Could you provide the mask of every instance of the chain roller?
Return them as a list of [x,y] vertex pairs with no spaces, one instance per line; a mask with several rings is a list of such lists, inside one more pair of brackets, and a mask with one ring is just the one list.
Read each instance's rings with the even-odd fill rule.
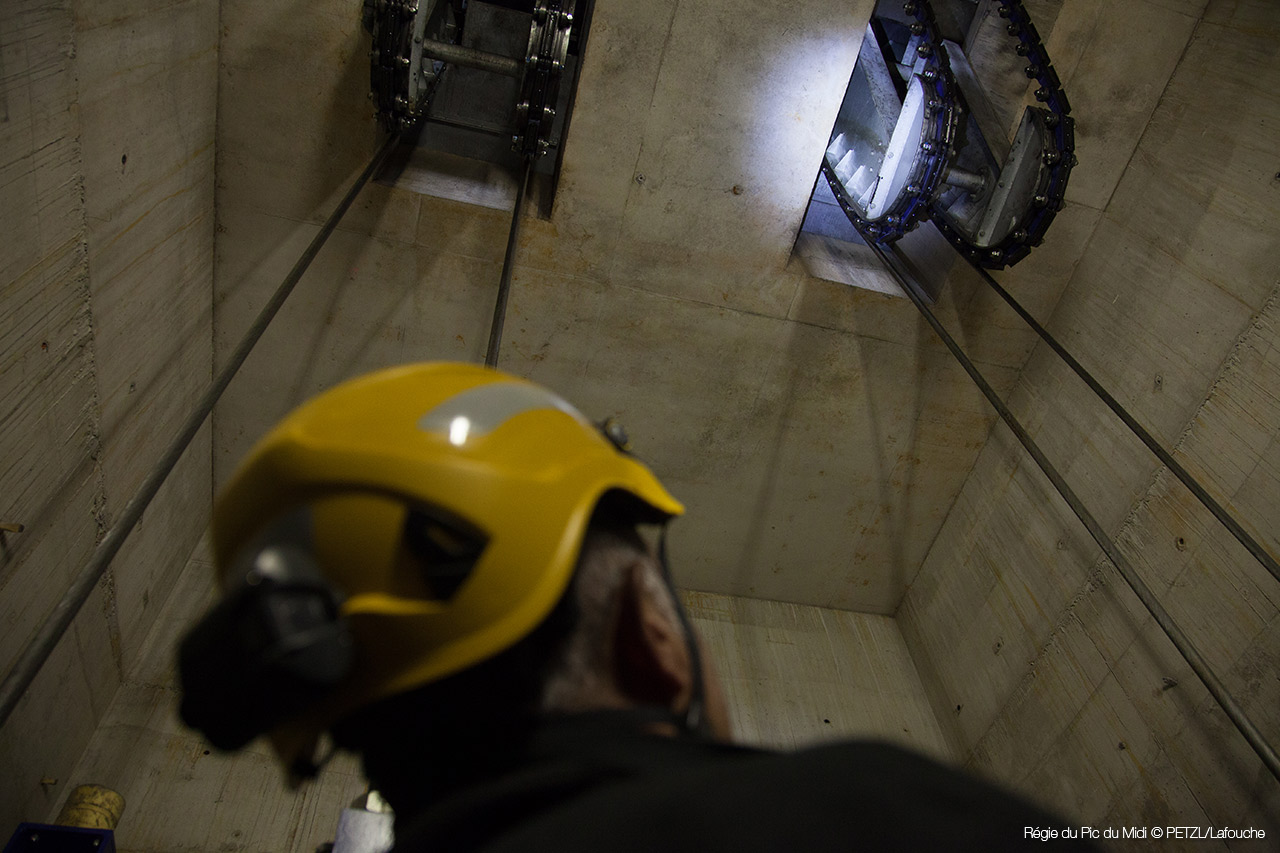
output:
[[1039,84],[1034,96],[1043,106],[1030,107],[1035,121],[1041,126],[1043,145],[1040,157],[1043,164],[1032,199],[1032,206],[1017,227],[1000,242],[990,247],[975,246],[939,215],[933,217],[936,226],[959,251],[973,262],[990,269],[1000,269],[1016,263],[1042,242],[1050,224],[1063,206],[1069,176],[1076,163],[1073,119],[1070,115],[1070,105],[1037,30],[1021,0],[1004,0],[998,8],[999,17],[1007,20],[1006,32],[1017,41],[1015,52],[1026,60],[1025,74]]
[[959,122],[955,82],[948,65],[932,8],[925,2],[909,2],[904,5],[906,13],[915,20],[910,29],[917,38],[916,55],[924,62],[918,76],[925,90],[924,125],[921,143],[916,152],[904,192],[889,206],[881,217],[870,219],[862,217],[846,189],[835,173],[835,166],[824,156],[822,169],[841,208],[867,239],[882,243],[893,242],[915,227],[919,221],[930,217],[930,200],[937,191],[942,181]]
[[1041,243],[1057,212],[1062,208],[1070,172],[1075,164],[1074,125],[1068,101],[1042,41],[1021,0],[1006,0],[997,8],[1009,35],[1017,40],[1015,51],[1026,60],[1025,74],[1038,82],[1035,97],[1043,106],[1028,107],[1042,148],[1029,209],[1020,215],[1016,226],[1001,241],[987,247],[975,244],[948,222],[936,202],[941,194],[953,159],[962,106],[959,89],[928,0],[908,0],[902,7],[909,18],[918,56],[926,62],[918,75],[927,89],[926,127],[905,192],[880,219],[863,218],[835,173],[834,165],[825,157],[821,168],[844,212],[866,241],[885,246],[897,240],[922,220],[931,218],[945,237],[973,262],[995,270],[1015,263]]
[[371,33],[370,70],[371,94],[380,124],[390,132],[400,131],[417,123],[425,114],[446,66],[424,55],[423,44],[428,41],[455,44],[460,37],[462,26],[462,4],[457,0],[364,0],[364,27]]
[[565,68],[574,18],[575,0],[537,0],[534,8],[520,97],[516,109],[516,121],[520,131],[513,136],[513,149],[526,158],[535,158],[546,153],[550,146],[560,82]]

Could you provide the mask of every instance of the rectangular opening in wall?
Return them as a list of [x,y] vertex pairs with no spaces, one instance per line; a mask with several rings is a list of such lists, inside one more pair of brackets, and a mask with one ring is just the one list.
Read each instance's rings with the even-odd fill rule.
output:
[[[470,0],[465,7],[465,20],[458,46],[477,55],[507,59],[505,72],[445,62],[422,122],[409,130],[376,179],[379,183],[493,209],[513,209],[523,168],[523,156],[513,149],[513,139],[525,126],[517,117],[517,105],[523,100],[521,72],[530,66],[526,59],[531,51],[531,27],[544,4],[531,0]],[[557,92],[546,152],[535,159],[525,203],[526,213],[549,219],[553,207],[593,4],[590,0],[579,0],[575,6],[573,24]]]
[[904,296],[900,288],[850,222],[839,205],[825,177],[820,173],[793,250],[793,259],[801,263],[807,272],[813,277],[897,296]]
[[[793,248],[792,262],[801,264],[805,271],[813,277],[897,297],[906,298],[896,280],[884,267],[841,209],[824,175],[819,174],[800,230]],[[945,239],[932,224],[926,222],[905,235],[894,246],[925,292],[924,296],[929,302],[937,299],[954,266],[960,261]]]

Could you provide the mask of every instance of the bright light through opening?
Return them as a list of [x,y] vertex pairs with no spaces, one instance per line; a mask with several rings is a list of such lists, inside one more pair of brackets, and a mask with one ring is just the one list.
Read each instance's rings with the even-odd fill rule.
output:
[[449,429],[449,439],[452,444],[456,446],[460,446],[465,443],[471,428],[471,422],[466,416],[457,416],[451,421]]

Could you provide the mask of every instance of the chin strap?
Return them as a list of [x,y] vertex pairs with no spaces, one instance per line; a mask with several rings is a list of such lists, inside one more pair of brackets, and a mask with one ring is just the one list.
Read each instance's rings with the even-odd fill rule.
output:
[[662,526],[659,542],[659,559],[663,578],[671,594],[675,609],[683,630],[690,657],[691,671],[693,681],[689,702],[683,715],[679,720],[680,724],[687,733],[707,736],[711,734],[705,711],[705,695],[703,670],[700,650],[693,629],[670,572],[667,551],[667,526]]

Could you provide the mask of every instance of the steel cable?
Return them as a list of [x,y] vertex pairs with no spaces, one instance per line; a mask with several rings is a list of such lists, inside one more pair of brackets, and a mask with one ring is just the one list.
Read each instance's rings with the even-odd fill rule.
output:
[[1276,580],[1280,582],[1280,564],[1200,484],[1194,477],[1174,459],[1171,453],[1148,432],[1082,365],[995,280],[987,270],[973,263],[974,268],[997,293],[1088,386],[1111,410],[1233,535]]
[[393,149],[399,134],[391,134],[382,143],[367,166],[324,224],[259,314],[165,452],[121,511],[119,518],[103,538],[68,590],[25,647],[0,686],[0,726],[4,725],[39,672],[158,491],[269,324],[361,190]]
[[533,167],[533,158],[525,158],[515,201],[512,220],[509,233],[486,353],[485,366],[496,369],[499,355],[514,266],[514,258],[519,236],[524,199]]
[[933,329],[1034,460],[1155,620],[1275,778],[1280,782],[1280,757],[1215,674],[1191,641],[1182,631],[1057,470],[927,306],[915,286],[882,248],[869,241],[871,247]]

